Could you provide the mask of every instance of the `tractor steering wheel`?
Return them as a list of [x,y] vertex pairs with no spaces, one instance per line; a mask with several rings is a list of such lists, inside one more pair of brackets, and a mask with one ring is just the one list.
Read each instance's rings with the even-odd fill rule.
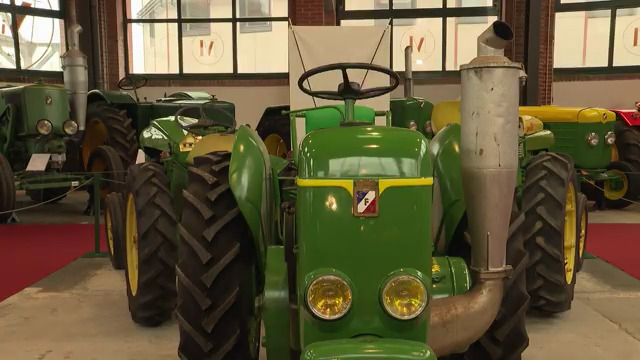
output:
[[[298,81],[298,86],[302,92],[310,96],[327,100],[360,100],[372,98],[384,95],[391,92],[399,86],[400,79],[397,73],[391,69],[383,66],[367,63],[335,63],[317,67],[302,74]],[[364,70],[382,73],[387,75],[393,80],[392,85],[362,89],[360,84],[350,81],[347,71],[350,69]],[[343,82],[339,84],[336,91],[315,91],[305,87],[305,83],[313,76],[335,70],[341,70]]]
[[[228,124],[222,123],[212,119],[208,118],[204,110],[205,106],[208,104],[215,104],[209,101],[209,103],[205,103],[199,106],[193,106],[185,107],[181,108],[175,113],[174,120],[182,130],[191,131],[201,129],[207,129],[215,126],[229,128],[228,132],[233,132],[236,126],[235,116],[224,109],[220,107],[213,105],[212,107],[221,112],[232,120],[232,125],[230,128]],[[188,124],[184,124],[178,119],[186,110],[199,109],[199,117],[195,123]]]
[[147,84],[148,80],[145,76],[141,75],[128,75],[119,80],[117,85],[119,89],[124,90],[136,90],[143,87]]

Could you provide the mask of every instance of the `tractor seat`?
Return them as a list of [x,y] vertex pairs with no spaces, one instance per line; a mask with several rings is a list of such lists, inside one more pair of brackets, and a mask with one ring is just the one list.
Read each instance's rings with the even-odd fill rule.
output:
[[441,130],[448,125],[452,123],[460,124],[461,115],[460,112],[460,101],[446,101],[435,104],[432,115],[432,126],[434,133],[436,133]]
[[[344,114],[344,105],[342,104],[331,108],[326,108],[310,110],[305,112],[305,134],[315,130],[340,126],[342,121],[342,114],[336,109],[339,108]],[[356,122],[360,125],[371,125],[375,124],[375,112],[372,108],[364,106],[354,105],[354,122]]]

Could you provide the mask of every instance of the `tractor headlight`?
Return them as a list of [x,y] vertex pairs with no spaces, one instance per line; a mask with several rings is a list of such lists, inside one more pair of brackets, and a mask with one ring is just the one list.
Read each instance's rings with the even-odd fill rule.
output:
[[615,133],[611,131],[610,131],[606,133],[605,138],[605,142],[606,144],[611,146],[614,145],[616,138]]
[[36,128],[37,132],[42,135],[49,135],[52,131],[52,126],[51,122],[45,119],[44,119],[37,121]]
[[424,126],[424,130],[426,134],[433,134],[433,128],[432,123],[431,121],[427,121]]
[[307,292],[307,304],[312,313],[319,318],[325,320],[335,320],[340,318],[348,312],[352,303],[352,292],[347,282],[338,276],[332,275],[326,275],[316,278],[309,286]]
[[428,303],[428,296],[427,291],[423,283],[417,277],[410,275],[399,275],[391,278],[384,286],[382,293],[382,303],[387,313],[397,319],[402,320],[410,320],[419,316],[424,310]]
[[78,125],[75,121],[71,120],[68,120],[64,122],[63,127],[63,131],[68,135],[73,135],[77,133],[78,129]]
[[588,136],[587,140],[589,145],[593,147],[597,146],[599,144],[600,138],[599,140],[599,135],[595,133],[590,133]]
[[412,120],[409,125],[409,129],[416,131],[418,127],[416,122]]

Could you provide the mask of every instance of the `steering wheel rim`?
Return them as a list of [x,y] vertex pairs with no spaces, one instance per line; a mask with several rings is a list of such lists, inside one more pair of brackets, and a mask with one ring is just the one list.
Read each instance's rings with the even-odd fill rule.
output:
[[[389,68],[379,65],[367,63],[354,63],[341,62],[320,66],[309,70],[302,74],[298,81],[298,86],[301,91],[306,94],[313,97],[328,100],[342,101],[347,100],[362,100],[381,96],[391,92],[399,86],[400,82],[399,76],[396,72]],[[389,76],[394,82],[390,85],[365,89],[356,88],[352,87],[359,84],[351,82],[348,76],[347,69],[360,70],[365,70],[382,73]],[[339,70],[342,72],[343,82],[339,86],[337,91],[314,91],[305,87],[305,83],[313,76],[335,70]]]
[[127,75],[119,80],[117,85],[119,89],[124,90],[136,90],[141,88],[145,86],[148,82],[148,78],[142,75]]
[[[236,127],[236,122],[235,117],[231,113],[224,109],[220,107],[216,106],[216,104],[212,102],[208,102],[202,104],[198,106],[188,106],[180,108],[176,112],[174,116],[174,120],[182,130],[191,131],[201,129],[205,129],[218,126],[223,127],[230,129],[226,132],[233,132]],[[213,104],[212,108],[213,107],[227,116],[232,119],[232,125],[223,124],[215,120],[208,118],[203,108],[208,104]],[[183,125],[179,120],[179,118],[186,110],[195,109],[197,108],[200,113],[200,118],[198,119],[198,123],[187,125]],[[204,126],[197,126],[200,120],[205,120],[211,122],[211,124]]]

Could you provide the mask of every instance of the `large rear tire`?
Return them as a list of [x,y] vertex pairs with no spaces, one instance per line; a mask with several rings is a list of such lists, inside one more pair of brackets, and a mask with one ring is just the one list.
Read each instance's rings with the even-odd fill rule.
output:
[[527,288],[531,298],[531,308],[547,313],[560,313],[570,309],[576,282],[578,245],[576,231],[578,227],[577,208],[576,173],[573,162],[569,157],[554,153],[544,153],[533,158],[525,172],[522,200],[522,208],[525,214],[524,232],[525,236],[525,246],[531,258],[527,270]]
[[84,163],[85,169],[89,170],[89,158],[95,149],[103,145],[111,146],[119,156],[123,165],[127,167],[134,164],[137,156],[138,144],[136,136],[136,132],[132,124],[132,120],[128,118],[126,110],[111,106],[102,102],[89,104],[87,112],[86,129],[82,145],[82,156]]
[[126,261],[125,252],[125,207],[122,193],[112,193],[106,196],[104,216],[105,230],[105,236],[110,259],[113,268],[117,270],[123,270]]
[[216,359],[225,360],[246,359],[257,359],[259,354],[260,320],[254,309],[255,297],[259,292],[252,278],[258,275],[251,234],[228,184],[229,152],[215,152],[194,159],[195,166],[189,169],[189,184],[184,193],[184,206],[180,231],[180,254],[177,269],[179,299],[177,313],[180,333],[179,356],[184,360]]
[[616,143],[615,143],[618,154],[618,160],[625,161],[633,165],[635,168],[640,169],[640,129],[628,126],[624,121],[620,119],[616,121],[615,127]]
[[15,208],[15,187],[13,171],[7,159],[0,153],[0,223],[4,223],[12,216],[12,212]]
[[175,268],[177,256],[176,238],[177,234],[177,218],[172,205],[169,179],[161,165],[147,162],[130,167],[127,176],[126,227],[125,241],[126,245],[126,266],[125,270],[129,308],[132,320],[136,323],[146,326],[157,326],[170,318],[176,303],[176,289]]
[[504,293],[500,309],[496,318],[491,326],[479,340],[472,344],[464,355],[464,359],[505,360],[518,360],[522,358],[522,354],[529,344],[529,337],[526,329],[525,318],[529,302],[526,284],[526,268],[529,260],[529,256],[525,249],[524,239],[522,231],[524,222],[524,213],[520,212],[514,200],[512,210],[507,245],[506,260],[507,264],[512,266],[513,271],[510,277],[504,282]]

